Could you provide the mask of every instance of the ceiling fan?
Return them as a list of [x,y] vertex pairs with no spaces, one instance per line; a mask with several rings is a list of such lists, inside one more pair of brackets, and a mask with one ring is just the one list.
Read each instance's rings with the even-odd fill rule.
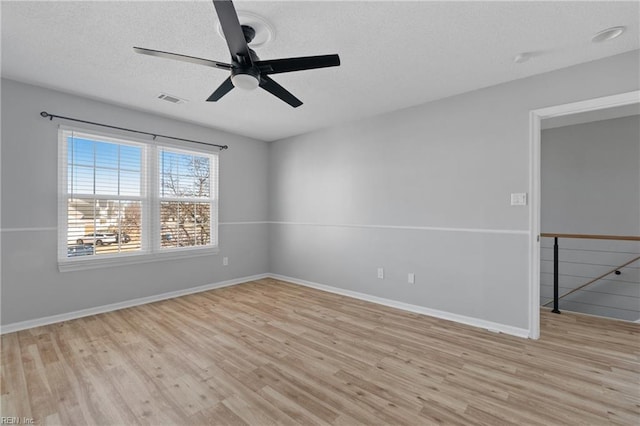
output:
[[255,36],[256,32],[251,26],[240,24],[237,13],[231,0],[212,0],[231,56],[231,64],[191,56],[137,47],[133,48],[136,53],[194,63],[230,71],[230,75],[209,97],[207,101],[218,101],[235,87],[247,90],[251,90],[260,87],[295,108],[301,106],[302,102],[292,94],[272,79],[269,75],[274,74],[336,66],[340,66],[340,60],[337,54],[269,60],[260,60],[255,51],[248,46]]

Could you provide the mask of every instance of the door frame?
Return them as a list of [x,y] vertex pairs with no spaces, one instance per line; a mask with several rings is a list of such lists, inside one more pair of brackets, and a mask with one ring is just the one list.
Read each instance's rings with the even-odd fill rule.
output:
[[541,202],[540,198],[541,174],[541,120],[568,115],[640,103],[640,90],[565,104],[530,110],[530,148],[529,191],[530,196],[529,211],[529,255],[530,259],[529,272],[529,297],[530,301],[529,314],[529,339],[539,339],[540,335],[540,227]]

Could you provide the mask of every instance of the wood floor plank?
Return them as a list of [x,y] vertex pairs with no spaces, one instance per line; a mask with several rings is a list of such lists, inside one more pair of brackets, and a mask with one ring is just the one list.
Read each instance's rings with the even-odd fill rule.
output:
[[1,404],[2,402],[3,413],[20,413],[20,416],[32,417],[31,405],[29,400],[28,385],[26,380],[19,341],[19,336],[15,333],[10,333],[2,336],[1,347],[1,373],[0,377],[1,383],[2,395]]
[[244,284],[3,335],[0,371],[2,416],[33,417],[38,424],[90,425],[315,425],[532,424],[640,425],[640,325],[568,313],[557,315],[541,310],[541,339],[536,341],[513,337],[267,278]]
[[189,418],[187,424],[194,425],[228,426],[249,426],[249,424],[236,415],[222,403],[218,403],[213,407],[195,414]]

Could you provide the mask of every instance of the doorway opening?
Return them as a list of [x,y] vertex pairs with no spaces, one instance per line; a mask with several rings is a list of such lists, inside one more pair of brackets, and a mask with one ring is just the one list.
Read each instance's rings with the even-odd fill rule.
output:
[[[545,266],[541,271],[541,258],[549,262],[548,248],[549,244],[541,242],[545,238],[551,238],[554,242],[558,240],[550,234],[540,234],[544,231],[541,226],[542,212],[541,186],[542,180],[541,156],[542,136],[543,127],[562,126],[566,124],[597,120],[601,118],[613,117],[628,108],[638,108],[640,101],[640,90],[626,93],[540,109],[535,110],[530,112],[530,128],[531,132],[530,143],[530,212],[530,295],[529,320],[530,338],[539,339],[540,331],[541,279],[544,274],[543,282],[548,283],[549,268]],[[548,287],[545,287],[543,296],[548,295]],[[545,255],[541,257],[541,250],[545,251]],[[567,235],[572,233],[564,231]]]

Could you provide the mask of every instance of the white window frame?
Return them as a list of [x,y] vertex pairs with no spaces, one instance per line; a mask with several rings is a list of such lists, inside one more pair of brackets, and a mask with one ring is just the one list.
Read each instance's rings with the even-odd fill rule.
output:
[[[206,147],[144,140],[132,137],[106,133],[90,129],[65,126],[59,126],[58,135],[58,267],[61,272],[82,270],[194,257],[213,255],[219,253],[218,240],[218,180],[219,174],[218,153]],[[138,146],[142,147],[142,159],[141,172],[143,176],[140,200],[142,204],[142,234],[141,249],[135,252],[115,253],[102,256],[83,256],[67,257],[68,235],[68,177],[67,136],[72,132],[89,139],[98,139],[102,141]],[[175,152],[209,157],[211,173],[210,184],[210,199],[199,199],[198,202],[210,201],[210,243],[206,245],[186,247],[161,247],[160,188],[159,152],[162,148]],[[122,196],[98,196],[94,198],[125,199],[130,200],[138,197]]]

